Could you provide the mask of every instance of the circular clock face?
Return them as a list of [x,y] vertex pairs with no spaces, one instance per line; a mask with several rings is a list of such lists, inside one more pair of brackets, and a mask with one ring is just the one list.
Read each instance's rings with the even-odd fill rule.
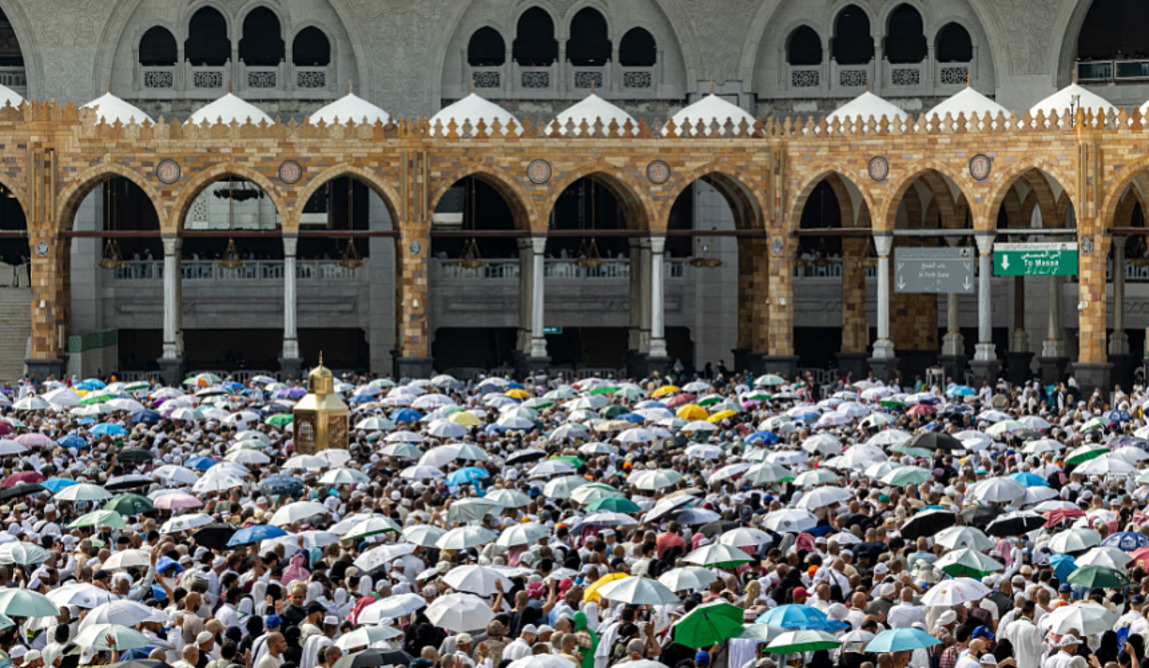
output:
[[550,180],[552,173],[552,169],[549,163],[544,160],[539,159],[531,162],[527,168],[527,175],[531,182],[538,185],[545,184]]
[[409,245],[409,251],[412,256],[418,256],[421,252],[422,248],[422,244],[418,241],[412,241]]
[[871,159],[868,164],[868,171],[871,178],[875,181],[882,182],[889,176],[889,164],[886,158],[881,156],[876,156]]

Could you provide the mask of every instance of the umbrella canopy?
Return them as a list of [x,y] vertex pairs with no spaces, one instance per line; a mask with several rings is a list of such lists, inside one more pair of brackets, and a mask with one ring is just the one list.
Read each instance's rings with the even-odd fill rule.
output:
[[942,643],[941,641],[925,631],[914,628],[898,628],[884,631],[875,636],[865,647],[865,652],[880,653],[888,653],[928,648]]
[[613,581],[599,588],[599,594],[604,598],[613,601],[637,605],[654,605],[677,604],[679,600],[671,589],[657,580],[645,577],[629,577]]
[[60,614],[57,606],[43,594],[27,589],[5,589],[0,592],[0,612],[10,617],[54,617]]
[[723,602],[698,606],[673,625],[673,641],[692,649],[696,649],[723,642],[740,634],[743,629],[743,610],[728,603]]
[[796,630],[782,633],[768,644],[764,651],[771,653],[780,654],[789,654],[809,652],[821,650],[835,649],[841,645],[842,641],[830,634],[823,631],[813,630]]
[[486,628],[487,624],[495,617],[486,601],[472,594],[456,593],[437,598],[427,609],[425,613],[428,619],[435,625],[453,631],[469,631]]
[[1128,585],[1131,581],[1122,571],[1112,568],[1101,566],[1086,566],[1076,570],[1068,576],[1068,583],[1093,588],[1119,588]]

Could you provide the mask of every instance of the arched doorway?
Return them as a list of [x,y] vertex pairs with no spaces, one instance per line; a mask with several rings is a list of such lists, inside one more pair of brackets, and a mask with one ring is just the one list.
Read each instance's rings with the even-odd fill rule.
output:
[[30,268],[31,252],[29,246],[27,224],[23,207],[13,192],[4,185],[0,185],[0,319],[3,335],[0,339],[0,381],[13,382],[24,376],[24,360],[28,358],[31,332],[31,283]]

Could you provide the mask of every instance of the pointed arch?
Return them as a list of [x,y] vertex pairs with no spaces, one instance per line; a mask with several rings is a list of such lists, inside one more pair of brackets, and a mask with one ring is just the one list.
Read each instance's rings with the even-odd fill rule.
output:
[[311,177],[295,195],[291,211],[289,224],[287,215],[281,214],[285,234],[298,231],[300,218],[304,207],[314,194],[327,183],[336,179],[347,177],[361,182],[373,191],[385,205],[392,220],[398,224],[401,220],[398,214],[397,204],[400,200],[399,195],[392,187],[375,172],[349,163],[341,163],[333,166]]
[[292,214],[283,194],[268,177],[246,166],[233,163],[226,163],[218,165],[198,174],[185,186],[180,190],[170,208],[166,224],[163,228],[164,233],[174,234],[182,230],[192,204],[199,195],[212,184],[230,176],[246,180],[262,189],[271,200],[280,219],[283,233],[291,232],[287,226]]
[[95,187],[116,177],[122,177],[137,186],[144,194],[153,207],[161,224],[167,217],[167,208],[161,203],[167,201],[154,187],[149,179],[137,172],[119,164],[107,163],[92,167],[69,181],[57,196],[56,217],[61,232],[71,230],[76,213],[84,200]]
[[559,198],[568,188],[582,178],[589,178],[606,188],[615,198],[623,209],[628,229],[648,230],[652,233],[664,233],[665,229],[661,227],[662,221],[657,220],[656,208],[648,193],[636,189],[631,186],[628,176],[618,172],[616,167],[604,162],[598,162],[577,167],[566,174],[557,183],[551,194],[543,202],[539,210],[549,217]]
[[715,187],[735,215],[736,228],[741,229],[765,229],[766,224],[764,218],[765,206],[758,194],[765,191],[764,184],[745,175],[732,173],[722,163],[714,162],[697,168],[676,177],[668,189],[658,214],[658,220],[665,224],[678,198],[699,179]]
[[533,234],[544,234],[547,228],[547,218],[538,215],[529,196],[520,184],[497,171],[477,166],[468,166],[442,178],[439,183],[432,191],[430,198],[430,210],[434,211],[448,190],[461,180],[471,176],[491,187],[501,196],[511,210],[516,229],[529,231]]
[[898,178],[892,169],[887,186],[891,194],[882,199],[881,214],[875,217],[875,228],[884,231],[890,231],[894,229],[898,208],[902,200],[911,187],[930,172],[935,172],[946,179],[955,186],[960,196],[970,200],[961,185],[961,175],[952,174],[952,165],[945,164],[935,160],[928,160],[921,163],[913,163],[914,171]]
[[[827,166],[813,170],[813,176],[805,179],[801,187],[797,189],[786,210],[789,212],[785,219],[788,225],[787,231],[792,232],[800,228],[802,216],[807,202],[817,186],[824,180],[834,176],[843,185],[850,196],[851,204],[854,204],[855,192],[861,199],[861,211],[866,212],[867,216],[871,222],[876,219],[876,205],[870,193],[859,187],[855,181],[835,167]],[[862,221],[861,213],[855,215],[856,221]]]

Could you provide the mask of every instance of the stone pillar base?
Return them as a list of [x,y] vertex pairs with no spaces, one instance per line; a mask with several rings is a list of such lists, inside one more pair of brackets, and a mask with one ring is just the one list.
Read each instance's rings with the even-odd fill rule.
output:
[[839,374],[841,378],[851,377],[853,382],[861,380],[865,378],[867,370],[867,355],[864,353],[838,353],[836,356],[838,364]]
[[515,370],[517,375],[521,378],[525,378],[537,371],[549,369],[551,357],[531,357],[519,354],[515,358]]
[[628,376],[633,379],[637,380],[645,377],[646,362],[645,361],[647,355],[637,350],[628,350],[625,357],[625,364]]
[[912,388],[917,376],[921,376],[924,382],[927,376],[927,369],[936,365],[938,357],[937,350],[910,350],[898,349],[897,354],[899,361],[898,370],[901,375],[903,387],[907,386]]
[[1044,385],[1054,384],[1063,381],[1067,378],[1066,371],[1068,363],[1068,358],[1059,356],[1050,357],[1038,356],[1038,362],[1041,368],[1041,378]]
[[867,360],[870,370],[876,379],[887,383],[891,382],[897,378],[898,366],[899,361],[897,357],[871,357]]
[[1005,357],[1007,369],[1006,376],[1007,380],[1014,385],[1019,385],[1029,381],[1034,377],[1030,367],[1034,354],[1028,351],[1020,352],[1009,351],[1005,353]]
[[304,360],[301,358],[279,358],[280,368],[284,380],[291,379],[301,380],[303,377],[303,370]]
[[185,371],[185,359],[181,357],[179,358],[160,358],[157,362],[165,384],[171,387],[180,387]]
[[749,367],[750,363],[749,358],[752,350],[748,349],[737,348],[731,350],[733,357],[733,364],[732,368],[737,372],[746,371]]
[[975,385],[975,389],[979,389],[983,382],[988,382],[991,387],[995,385],[999,377],[1001,369],[1001,364],[999,360],[995,359],[975,359],[970,362],[970,366],[974,379]]
[[947,379],[952,378],[954,382],[960,385],[965,384],[965,375],[967,367],[967,357],[964,355],[941,355],[938,360],[943,369]]
[[[1110,355],[1109,360],[1112,365],[1111,382],[1121,386],[1123,391],[1128,392],[1132,387],[1136,370],[1140,361],[1137,356],[1129,354],[1122,354],[1120,355]],[[1103,393],[1112,388],[1111,386],[1103,389]]]
[[1112,388],[1111,376],[1113,369],[1113,364],[1109,363],[1094,364],[1076,363],[1073,367],[1073,372],[1080,390],[1079,400],[1087,400],[1092,394],[1094,389],[1100,389],[1103,397],[1107,398]]
[[28,375],[32,377],[39,383],[50,377],[58,379],[63,379],[66,367],[66,358],[62,358],[50,359],[26,359],[25,364]]
[[759,357],[759,362],[762,367],[762,373],[769,373],[781,376],[788,381],[792,380],[797,376],[798,370],[798,365],[800,358],[796,356],[764,356]]
[[400,357],[396,359],[395,371],[397,378],[425,379],[430,378],[433,374],[433,362],[432,358],[410,358]]

